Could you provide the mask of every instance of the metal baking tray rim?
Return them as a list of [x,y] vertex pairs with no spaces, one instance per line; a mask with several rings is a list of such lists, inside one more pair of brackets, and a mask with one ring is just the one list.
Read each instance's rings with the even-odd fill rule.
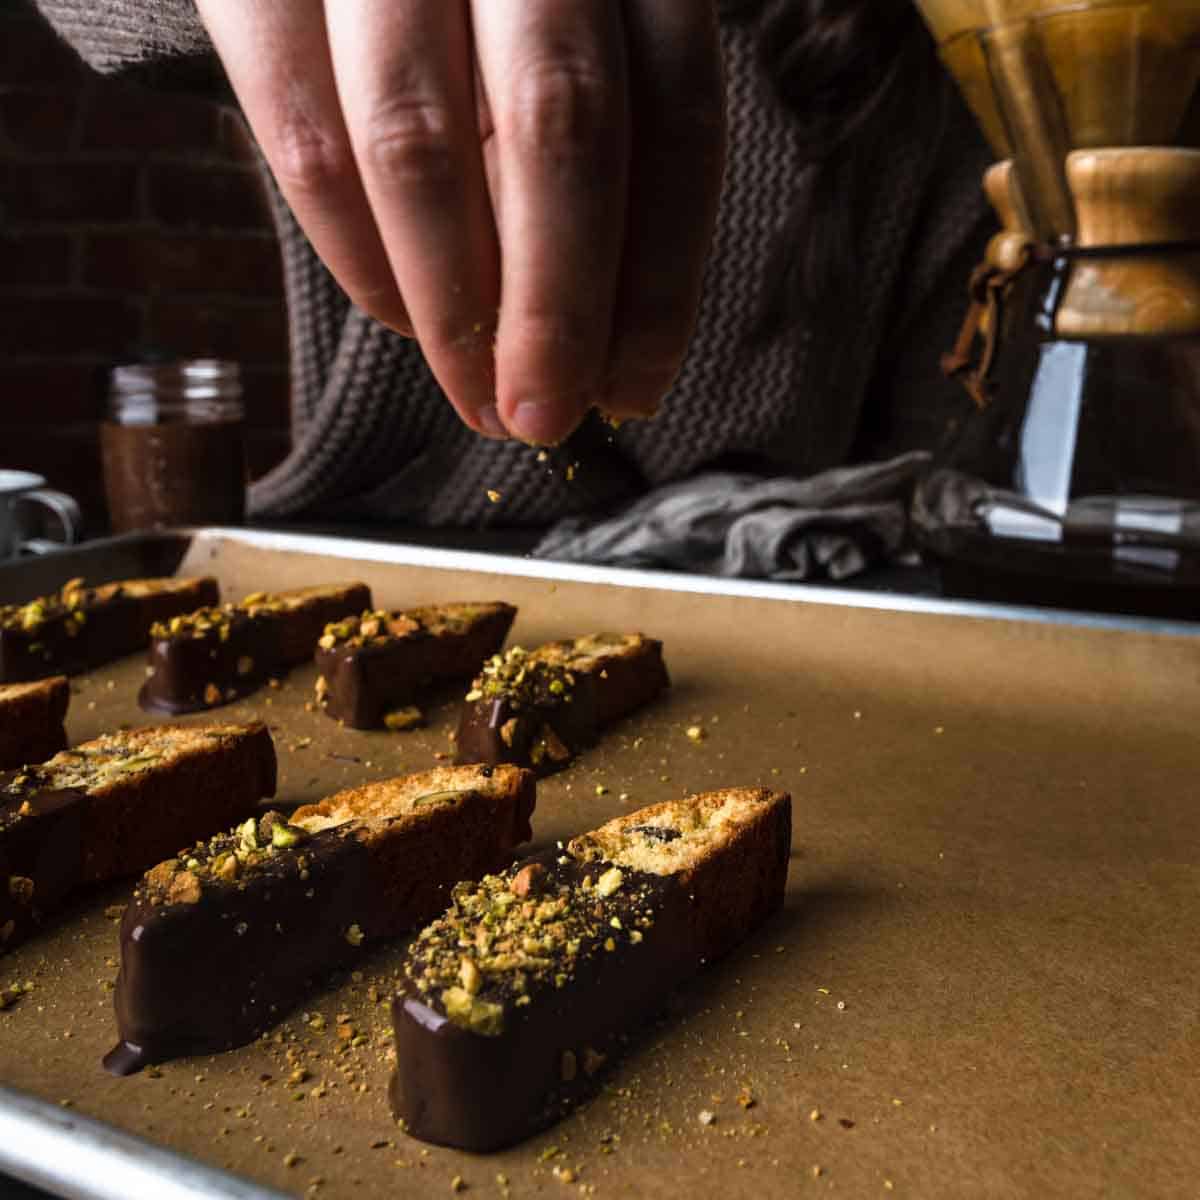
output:
[[891,612],[1006,621],[1195,638],[1200,636],[1200,622],[1116,615],[1091,612],[866,591],[843,586],[767,581],[670,571],[594,565],[475,550],[452,549],[361,538],[242,527],[206,526],[167,530],[155,535],[134,534],[87,543],[88,550],[130,545],[147,538],[219,538],[266,550],[313,554],[371,562],[609,586],[730,597],[738,597]]

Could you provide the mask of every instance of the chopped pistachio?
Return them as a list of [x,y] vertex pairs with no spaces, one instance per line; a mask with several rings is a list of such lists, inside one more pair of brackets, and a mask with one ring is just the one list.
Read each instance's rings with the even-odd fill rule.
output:
[[417,727],[424,722],[424,714],[420,708],[414,705],[410,705],[386,713],[384,717],[384,726],[391,731],[401,731]]
[[464,957],[460,965],[459,975],[463,989],[473,996],[479,992],[482,981],[482,976],[474,960]]
[[271,846],[282,849],[294,847],[299,844],[308,836],[307,831],[300,827],[282,822],[275,822],[271,828]]
[[611,896],[620,888],[624,880],[624,875],[618,867],[612,867],[601,874],[596,884],[597,894],[603,897]]
[[484,1036],[498,1036],[503,1030],[503,1007],[499,1004],[487,1001],[474,996],[463,988],[455,987],[442,991],[441,1000],[448,1018],[453,1022]]
[[251,817],[238,827],[237,833],[243,849],[250,851],[260,848],[258,841],[258,827],[257,820]]

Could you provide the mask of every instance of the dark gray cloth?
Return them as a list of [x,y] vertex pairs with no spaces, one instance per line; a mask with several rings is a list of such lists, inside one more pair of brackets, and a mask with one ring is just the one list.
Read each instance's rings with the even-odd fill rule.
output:
[[535,557],[626,566],[673,568],[725,576],[795,581],[822,578],[842,581],[873,564],[897,559],[907,547],[907,514],[914,482],[930,460],[925,452],[912,452],[885,462],[830,470],[805,479],[760,477],[737,473],[711,472],[654,490],[611,518],[596,522],[572,517],[557,523],[533,551]]

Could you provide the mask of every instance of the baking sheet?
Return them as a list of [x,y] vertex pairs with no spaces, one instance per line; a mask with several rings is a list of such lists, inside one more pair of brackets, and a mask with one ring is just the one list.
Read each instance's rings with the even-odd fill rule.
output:
[[[294,1196],[434,1196],[460,1185],[480,1195],[793,1196],[807,1194],[945,1196],[1157,1196],[1189,1193],[1200,1168],[1198,1010],[1200,699],[1200,642],[1173,628],[953,615],[947,606],[794,602],[813,593],[742,585],[705,595],[695,581],[618,577],[642,587],[555,577],[560,569],[429,552],[410,562],[395,548],[209,532],[187,540],[180,570],[214,572],[231,594],[356,577],[371,583],[380,606],[459,599],[508,599],[521,607],[513,638],[523,644],[607,627],[662,636],[675,684],[667,700],[626,722],[569,770],[539,786],[537,844],[568,836],[630,808],[692,790],[743,785],[786,787],[794,795],[795,841],[786,909],[743,948],[678,994],[588,1107],[526,1144],[500,1154],[472,1157],[404,1137],[387,1114],[388,996],[401,947],[366,952],[359,969],[314,992],[270,1039],[229,1055],[182,1060],[122,1081],[107,1077],[98,1062],[113,1040],[110,1000],[123,883],[86,898],[37,939],[0,960],[0,986],[27,980],[34,988],[0,1017],[0,1080]],[[280,803],[304,803],[342,786],[434,765],[447,749],[453,706],[436,708],[430,728],[399,735],[350,731],[306,709],[314,671],[302,667],[283,683],[220,714],[264,717],[275,727],[281,765]],[[132,698],[143,664],[131,659],[77,680],[68,727],[74,741],[126,722],[147,723]]]

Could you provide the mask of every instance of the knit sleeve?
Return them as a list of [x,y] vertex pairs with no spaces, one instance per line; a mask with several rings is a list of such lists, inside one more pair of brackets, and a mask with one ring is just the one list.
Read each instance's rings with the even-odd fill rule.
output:
[[210,91],[222,89],[224,76],[192,0],[33,0],[45,18],[91,67],[104,74],[125,74],[145,81],[185,89]]

